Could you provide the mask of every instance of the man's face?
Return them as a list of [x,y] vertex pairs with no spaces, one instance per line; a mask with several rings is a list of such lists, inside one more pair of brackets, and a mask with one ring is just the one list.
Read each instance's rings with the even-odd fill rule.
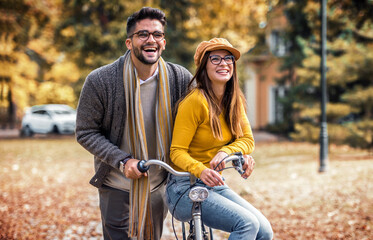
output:
[[[156,63],[160,57],[164,48],[165,50],[166,40],[164,39],[157,41],[155,40],[153,35],[151,34],[147,40],[141,40],[138,34],[134,34],[131,38],[127,38],[126,43],[127,49],[131,50],[131,54],[144,64],[151,65]],[[136,23],[135,29],[133,33],[138,33],[136,32],[145,30],[151,33],[157,32],[163,33],[164,29],[160,21],[153,19],[154,20],[148,19],[144,19]]]

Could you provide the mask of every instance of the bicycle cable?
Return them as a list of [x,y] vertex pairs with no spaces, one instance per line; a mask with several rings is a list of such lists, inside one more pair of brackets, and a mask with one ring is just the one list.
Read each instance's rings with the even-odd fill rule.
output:
[[[236,153],[232,153],[230,154],[229,154],[221,160],[220,161],[215,167],[214,169],[216,172],[216,168],[228,157],[235,154]],[[217,171],[220,172],[218,171],[222,171],[229,168],[224,168],[224,169]],[[228,167],[230,168],[232,167]]]
[[178,240],[178,239],[174,225],[174,214],[177,206],[182,197],[186,194],[186,192],[196,185],[195,182],[194,184],[187,188],[180,196],[177,200],[173,209],[172,214],[172,226],[173,230],[176,240]]
[[[195,183],[194,184],[189,186],[180,196],[177,200],[174,207],[172,211],[172,220],[171,218],[172,227],[176,240],[178,240],[178,239],[175,228],[174,223],[174,216],[176,208],[178,204],[181,199],[186,193],[187,191],[191,189],[195,186],[197,182],[204,184],[205,184],[201,179],[197,178]],[[228,157],[234,154],[235,153],[232,153],[223,158],[214,169],[216,171],[217,166],[218,166]],[[217,171],[218,172],[228,169],[233,168],[235,167],[226,167],[222,169]],[[201,206],[201,213],[202,211],[202,204]],[[203,225],[203,220],[202,223]]]
[[227,167],[225,168],[220,170],[216,170],[214,171],[220,172],[224,170],[233,168],[235,167]]

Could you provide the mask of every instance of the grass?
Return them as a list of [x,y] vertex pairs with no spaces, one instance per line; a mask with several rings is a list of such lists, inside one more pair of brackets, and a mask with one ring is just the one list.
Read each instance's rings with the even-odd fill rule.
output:
[[[243,181],[233,169],[225,172],[227,183],[266,215],[273,227],[276,239],[373,239],[373,157],[366,152],[344,146],[329,146],[329,164],[327,173],[318,173],[318,145],[303,143],[281,142],[272,143],[259,143],[253,155],[256,161],[256,167],[249,179]],[[101,239],[100,219],[97,198],[97,190],[88,183],[93,174],[93,158],[89,153],[76,143],[73,137],[0,140],[0,224],[0,239]],[[170,217],[167,218],[164,239],[172,239],[173,234],[170,228]],[[215,239],[228,239],[227,233],[215,231]]]

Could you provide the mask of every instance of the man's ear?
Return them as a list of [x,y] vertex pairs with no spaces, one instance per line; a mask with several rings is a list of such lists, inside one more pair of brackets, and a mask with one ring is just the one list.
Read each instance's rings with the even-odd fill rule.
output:
[[164,44],[162,50],[165,50],[166,42],[165,38],[164,40],[163,38]]
[[127,49],[131,50],[132,48],[132,40],[129,38],[127,38],[125,42]]

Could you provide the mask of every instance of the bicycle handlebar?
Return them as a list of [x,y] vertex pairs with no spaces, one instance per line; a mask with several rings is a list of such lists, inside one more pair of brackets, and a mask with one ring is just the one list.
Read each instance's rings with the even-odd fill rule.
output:
[[[192,175],[188,172],[180,172],[175,170],[165,162],[158,160],[153,159],[151,160],[147,160],[149,161],[143,160],[139,161],[137,165],[138,170],[143,173],[149,170],[151,164],[152,165],[158,165],[166,169],[167,171],[176,176],[190,176]],[[237,171],[242,175],[244,171],[242,167],[245,161],[241,152],[237,152],[225,158],[224,161],[227,163],[231,161],[232,161],[232,164]]]
[[245,172],[242,167],[245,161],[242,153],[240,152],[236,152],[229,156],[224,159],[224,160],[227,164],[230,161],[232,161],[232,164],[237,171],[242,175]]
[[190,176],[192,175],[188,172],[180,172],[175,170],[170,166],[166,163],[162,161],[153,159],[147,161],[143,160],[139,161],[137,165],[138,170],[143,173],[149,170],[151,164],[152,165],[158,165],[164,168],[169,172],[176,176]]
[[[204,239],[201,226],[202,226],[201,217],[202,212],[200,207],[201,202],[207,198],[208,194],[208,189],[205,187],[195,186],[195,181],[192,181],[192,177],[190,183],[191,184],[190,189],[189,197],[193,204],[192,213],[194,224],[190,226],[196,231],[193,231],[195,235],[196,239]],[[172,174],[176,176],[186,176],[191,177],[192,175],[188,172],[181,172],[177,171],[170,166],[166,163],[159,160],[152,159],[147,161],[146,160],[142,160],[138,162],[137,167],[140,172],[144,172],[148,171],[151,165],[158,165],[162,167]],[[242,169],[245,160],[241,152],[237,152],[230,155],[223,159],[221,162],[232,162],[232,166],[242,175],[245,171]],[[184,193],[179,197],[173,210],[172,214],[174,217],[174,213],[177,204],[182,196],[187,192],[185,190]],[[176,238],[177,238],[172,217],[172,224]]]

